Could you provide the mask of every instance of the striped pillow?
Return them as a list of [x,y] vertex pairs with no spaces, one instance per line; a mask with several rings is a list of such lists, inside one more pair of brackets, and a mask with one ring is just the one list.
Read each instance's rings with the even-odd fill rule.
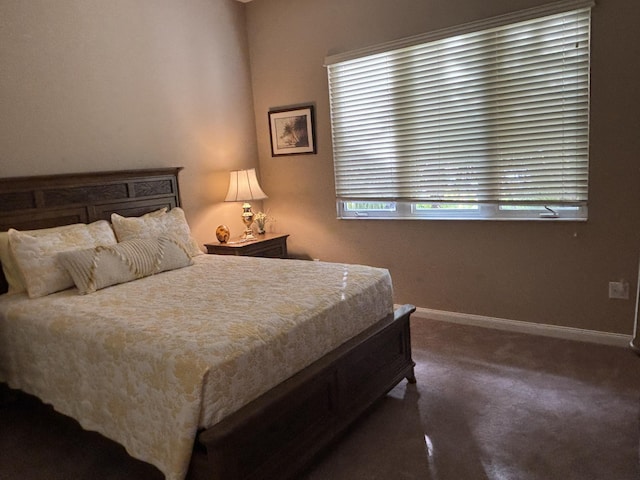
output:
[[121,242],[115,245],[103,246],[87,249],[62,252],[58,254],[58,262],[65,268],[72,278],[80,294],[87,294],[109,286],[127,282],[161,272],[189,266],[193,263],[190,253],[184,243],[172,236],[163,236],[153,239],[139,239]]

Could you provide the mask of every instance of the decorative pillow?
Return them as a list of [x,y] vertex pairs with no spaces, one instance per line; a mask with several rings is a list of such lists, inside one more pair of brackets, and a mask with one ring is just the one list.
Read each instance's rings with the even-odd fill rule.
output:
[[72,287],[74,282],[64,269],[58,265],[55,256],[61,251],[77,248],[86,248],[117,243],[113,230],[107,221],[102,220],[89,224],[76,224],[46,229],[26,231],[18,231],[12,228],[4,235],[0,236],[0,257],[5,275],[9,284],[9,293],[18,293],[26,291],[33,298],[46,295],[50,293]]
[[181,241],[171,236],[163,236],[152,239],[139,239],[121,242],[115,245],[97,247],[88,249],[67,251],[58,254],[58,261],[68,271],[80,293],[85,294],[113,285],[127,282],[161,272],[191,265],[193,262],[187,249]]
[[[21,293],[26,291],[25,284],[16,261],[10,248],[8,232],[0,232],[0,260],[5,277],[9,286],[8,291],[9,294]],[[43,236],[58,231],[81,229],[83,224],[74,224],[57,227],[37,230],[23,231],[33,236]]]
[[173,236],[184,243],[191,256],[203,254],[202,250],[191,236],[191,232],[185,217],[184,212],[181,208],[177,207],[170,210],[165,215],[134,217],[124,217],[117,214],[113,213],[111,217],[112,225],[119,242],[138,239],[156,238],[165,235]]
[[9,293],[16,293],[12,291],[12,288],[14,291],[21,279],[17,278],[18,272],[15,263],[10,255],[9,241],[7,232],[0,232],[0,262],[6,280],[9,286]]
[[145,214],[137,218],[139,218],[156,217],[164,215],[168,211],[168,207],[163,207],[159,209]]
[[10,248],[8,232],[0,232],[0,260],[5,278],[8,284],[8,293],[11,294],[26,292],[26,288],[18,267]]

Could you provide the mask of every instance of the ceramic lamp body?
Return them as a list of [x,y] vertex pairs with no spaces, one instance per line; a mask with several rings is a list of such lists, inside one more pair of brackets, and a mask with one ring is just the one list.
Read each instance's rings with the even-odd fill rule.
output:
[[244,203],[243,206],[242,220],[246,227],[243,237],[245,239],[255,239],[253,232],[251,228],[253,222],[254,214],[251,210],[251,205],[248,203]]

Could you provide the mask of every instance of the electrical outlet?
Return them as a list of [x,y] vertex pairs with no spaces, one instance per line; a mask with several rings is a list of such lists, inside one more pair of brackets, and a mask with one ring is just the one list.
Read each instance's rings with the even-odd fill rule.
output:
[[629,286],[628,282],[622,281],[617,282],[609,282],[609,299],[629,299]]

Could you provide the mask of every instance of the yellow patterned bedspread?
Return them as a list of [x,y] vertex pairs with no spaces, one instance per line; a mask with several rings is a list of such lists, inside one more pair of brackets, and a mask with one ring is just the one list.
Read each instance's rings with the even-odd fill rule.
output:
[[55,409],[78,420],[84,428],[97,431],[123,445],[132,456],[156,465],[169,480],[182,479],[186,474],[197,429],[213,425],[393,311],[391,279],[387,270],[347,264],[226,256],[204,255],[195,258],[195,265],[107,288],[88,295],[79,295],[74,289],[31,300],[24,295],[0,296],[0,380],[53,404]]

